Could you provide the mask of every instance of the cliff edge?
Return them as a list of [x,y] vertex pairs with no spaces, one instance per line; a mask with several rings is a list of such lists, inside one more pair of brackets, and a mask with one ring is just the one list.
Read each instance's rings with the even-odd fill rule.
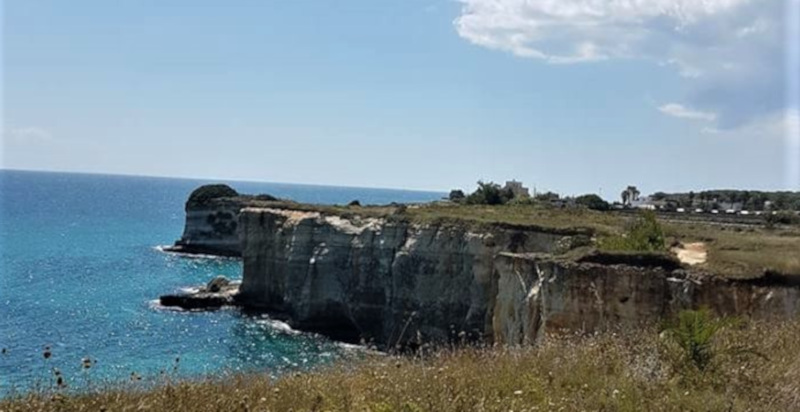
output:
[[498,208],[440,205],[399,205],[374,207],[305,205],[267,197],[243,196],[226,187],[207,187],[192,194],[186,205],[186,229],[174,248],[181,251],[243,257],[243,279],[237,293],[231,295],[231,303],[286,319],[294,328],[317,332],[346,342],[371,342],[383,349],[468,340],[514,344],[533,343],[548,333],[597,331],[610,328],[631,327],[665,318],[685,309],[707,306],[720,314],[767,318],[788,318],[800,315],[800,282],[789,259],[782,272],[753,271],[749,265],[742,266],[749,276],[738,278],[724,277],[711,269],[728,265],[733,242],[751,245],[753,251],[735,254],[738,260],[748,256],[751,263],[763,261],[762,243],[777,251],[792,249],[800,237],[777,233],[755,234],[716,228],[709,263],[689,266],[668,253],[592,252],[598,236],[623,226],[613,215],[584,211],[544,211],[530,207],[506,207]]

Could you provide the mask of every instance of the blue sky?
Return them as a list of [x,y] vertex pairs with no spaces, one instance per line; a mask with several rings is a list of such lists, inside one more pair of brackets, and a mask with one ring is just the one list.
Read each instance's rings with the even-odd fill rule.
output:
[[637,184],[643,192],[727,188],[800,189],[800,146],[795,82],[789,74],[797,66],[788,37],[797,0],[663,0],[600,2],[590,0],[534,1],[511,0],[283,1],[70,1],[6,0],[3,4],[3,121],[2,168],[256,180],[280,182],[444,190],[455,187],[471,189],[477,179],[500,181],[515,178],[538,188],[569,194],[597,192],[612,198],[627,184]]

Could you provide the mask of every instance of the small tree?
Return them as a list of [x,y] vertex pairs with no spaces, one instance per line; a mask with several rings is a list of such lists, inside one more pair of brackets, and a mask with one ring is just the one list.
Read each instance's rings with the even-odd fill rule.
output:
[[577,204],[582,205],[592,210],[605,211],[610,209],[610,205],[596,194],[587,194],[578,197],[574,200]]
[[699,310],[685,310],[680,312],[676,320],[666,328],[666,332],[681,349],[686,360],[701,371],[705,370],[714,358],[713,340],[718,331],[728,323],[714,318],[708,309],[703,308]]
[[466,197],[463,191],[462,190],[454,189],[456,190],[451,190],[448,197],[450,201],[457,202],[462,202],[465,198]]
[[485,183],[481,181],[478,181],[478,188],[466,198],[467,204],[499,205],[504,204],[514,198],[514,193],[510,190],[501,188],[498,184],[491,182]]
[[636,219],[630,225],[624,234],[615,236],[611,236],[601,240],[599,245],[601,249],[619,251],[636,251],[645,252],[662,251],[666,249],[666,244],[663,230],[657,219],[655,212],[651,211],[642,211]]
[[634,201],[638,200],[640,193],[636,186],[627,186],[627,188],[621,192],[622,204],[626,206],[630,205]]
[[552,202],[556,201],[560,199],[560,195],[556,193],[549,191],[548,192],[536,194],[535,199],[535,200],[547,202]]

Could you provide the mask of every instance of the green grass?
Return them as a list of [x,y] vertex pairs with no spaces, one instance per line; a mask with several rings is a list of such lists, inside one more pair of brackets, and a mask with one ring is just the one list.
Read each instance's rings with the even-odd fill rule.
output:
[[[498,411],[571,410],[654,411],[737,411],[741,410],[786,411],[800,409],[800,320],[783,323],[757,323],[718,328],[707,344],[720,356],[711,357],[701,370],[685,359],[685,353],[677,342],[654,328],[643,328],[627,333],[609,333],[586,337],[574,335],[550,337],[536,347],[512,348],[497,347],[448,349],[424,356],[376,356],[334,365],[315,372],[299,373],[272,380],[264,375],[240,375],[232,378],[190,383],[165,382],[149,390],[137,389],[141,382],[79,396],[69,396],[51,390],[0,402],[1,411],[173,411]],[[730,349],[746,347],[769,356],[753,356]]]

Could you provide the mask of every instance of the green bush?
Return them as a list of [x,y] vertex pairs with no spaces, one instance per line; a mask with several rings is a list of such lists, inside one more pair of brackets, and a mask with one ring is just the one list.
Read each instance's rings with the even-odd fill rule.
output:
[[448,198],[451,201],[456,202],[460,202],[464,200],[466,196],[462,190],[455,189],[450,191]]
[[210,201],[217,198],[234,197],[239,196],[238,192],[229,186],[224,184],[213,184],[209,185],[204,185],[194,190],[190,195],[186,205],[188,207],[205,205]]
[[481,181],[478,181],[478,188],[466,198],[466,203],[474,205],[500,205],[508,203],[512,199],[514,198],[514,193],[510,190],[504,189],[499,185],[493,182],[485,183]]
[[769,212],[764,215],[765,222],[768,227],[771,227],[777,224],[785,225],[789,225],[800,224],[800,216],[799,216],[792,212],[782,211],[784,212],[778,212],[774,214]]
[[602,198],[595,194],[586,194],[576,198],[575,201],[578,205],[581,205],[593,210],[604,211],[609,210],[610,206],[608,202],[604,201]]
[[634,251],[649,252],[662,251],[666,249],[666,244],[663,230],[657,219],[655,212],[651,211],[642,211],[639,215],[628,227],[626,233],[619,235],[606,237],[599,242],[600,249],[612,251]]
[[713,342],[715,335],[730,322],[723,319],[714,318],[708,309],[703,308],[699,310],[685,310],[680,312],[676,320],[665,329],[666,333],[680,348],[686,361],[701,371],[705,370],[715,357]]

